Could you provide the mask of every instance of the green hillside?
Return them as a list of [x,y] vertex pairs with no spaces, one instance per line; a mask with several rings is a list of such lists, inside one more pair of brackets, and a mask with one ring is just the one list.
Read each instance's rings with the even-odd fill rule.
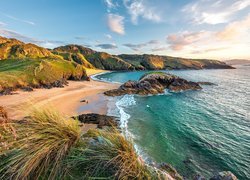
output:
[[201,59],[190,59],[175,57],[168,56],[150,55],[149,54],[137,55],[124,54],[117,56],[126,61],[130,63],[136,67],[138,69],[142,69],[140,68],[152,70],[167,69],[231,69],[232,67],[223,62],[215,60]]
[[54,49],[52,52],[55,54],[66,55],[64,54],[70,53],[70,54],[75,56],[76,58],[75,57],[74,61],[81,61],[81,59],[76,57],[80,57],[78,56],[81,55],[95,68],[107,70],[135,70],[134,66],[120,58],[116,56],[103,52],[98,52],[93,50],[89,48],[84,47],[79,45],[65,45],[67,46],[62,46]]
[[21,60],[13,59],[8,59],[0,61],[0,91],[10,90],[14,90],[18,88],[31,87],[44,87],[49,88],[55,86],[60,86],[64,84],[66,79],[78,80],[82,79],[86,77],[86,72],[82,66],[75,63],[63,60],[53,59],[25,59]]
[[64,59],[63,56],[59,55],[53,53],[49,50],[30,43],[26,44],[20,41],[15,39],[11,39],[0,37],[0,94],[7,94],[16,89],[21,88],[37,88],[42,87],[47,88],[56,87],[60,87],[64,85],[68,79],[74,80],[78,80],[85,79],[87,75],[84,67],[93,68],[91,64],[87,62],[85,58],[80,55],[76,58],[82,58],[81,61],[77,62],[74,61],[75,57],[71,55]]

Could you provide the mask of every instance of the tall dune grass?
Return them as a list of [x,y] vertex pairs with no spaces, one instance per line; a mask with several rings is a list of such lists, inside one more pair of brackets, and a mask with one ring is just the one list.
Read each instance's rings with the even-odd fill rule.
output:
[[93,178],[100,178],[123,179],[157,179],[157,172],[153,169],[147,166],[141,161],[137,155],[133,145],[130,141],[126,140],[122,134],[115,129],[107,131],[104,130],[92,129],[84,136],[87,138],[92,137],[86,148],[74,148],[69,156],[67,163],[69,167],[76,170],[78,173],[78,177]]
[[78,121],[66,118],[51,108],[34,108],[29,115],[29,116],[20,121],[6,122],[5,127],[12,127],[10,128],[0,128],[0,134],[2,134],[2,141],[0,138],[0,143],[4,142],[5,146],[0,146],[0,179],[26,180],[31,179],[47,179],[51,180],[58,179],[148,179],[173,179],[167,174],[160,170],[147,165],[138,157],[131,141],[127,140],[117,129],[113,128],[104,130],[96,129],[89,130],[86,134],[82,134]]
[[51,179],[63,175],[62,169],[61,167],[63,160],[72,146],[78,142],[81,134],[78,122],[71,119],[67,119],[55,111],[48,109],[35,109],[31,112],[30,116],[21,121],[13,122],[10,124],[16,129],[17,139],[10,135],[4,137],[8,146],[4,154],[2,153],[0,165],[1,173],[0,171],[1,178],[10,177],[14,179],[28,179],[32,177],[32,179],[42,178]]

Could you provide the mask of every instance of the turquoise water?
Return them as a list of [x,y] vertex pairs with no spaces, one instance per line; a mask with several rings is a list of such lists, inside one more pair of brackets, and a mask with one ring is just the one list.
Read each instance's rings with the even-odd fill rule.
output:
[[[230,170],[240,179],[250,179],[250,67],[242,66],[234,70],[196,70],[174,71],[167,71],[189,80],[198,81],[208,81],[217,84],[217,86],[203,86],[203,90],[199,91],[189,91],[178,93],[173,93],[167,92],[163,95],[149,96],[141,96],[127,95],[116,99],[117,112],[119,112],[122,122],[122,127],[128,130],[131,134],[138,150],[148,161],[152,160],[158,162],[167,162],[174,166],[182,175],[190,179],[196,174],[201,174],[206,177],[211,177],[214,173],[219,171]],[[128,80],[137,80],[146,72],[118,72],[96,76],[100,79],[113,82],[124,82]]]

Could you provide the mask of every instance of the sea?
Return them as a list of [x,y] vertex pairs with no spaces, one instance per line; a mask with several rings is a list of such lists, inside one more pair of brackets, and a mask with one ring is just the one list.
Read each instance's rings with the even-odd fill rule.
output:
[[[172,165],[181,175],[187,179],[191,179],[198,174],[208,178],[221,171],[230,171],[235,174],[238,178],[243,180],[250,179],[250,66],[236,66],[236,69],[194,70],[165,70],[162,72],[167,72],[191,81],[205,81],[214,83],[216,85],[202,85],[203,90],[191,91],[185,91],[176,93],[167,91],[163,94],[146,96],[132,95],[126,95],[118,97],[109,97],[109,109],[108,114],[120,117],[121,127],[125,135],[134,141],[137,152],[149,163],[161,163],[165,162]],[[123,83],[129,80],[138,80],[141,76],[150,71],[136,71],[134,72],[114,72],[97,75],[93,78],[103,81],[115,83]]]

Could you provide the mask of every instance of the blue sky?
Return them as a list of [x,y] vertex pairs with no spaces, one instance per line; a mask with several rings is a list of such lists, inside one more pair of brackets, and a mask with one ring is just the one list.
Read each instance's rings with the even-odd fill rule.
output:
[[99,51],[105,51],[113,54],[128,53],[135,53],[139,54],[146,53],[187,57],[200,58],[231,59],[236,58],[250,58],[250,0],[59,0],[0,0],[0,36],[13,37],[27,42],[31,42],[49,48],[53,48],[57,46],[68,44],[78,44],[90,47]]

